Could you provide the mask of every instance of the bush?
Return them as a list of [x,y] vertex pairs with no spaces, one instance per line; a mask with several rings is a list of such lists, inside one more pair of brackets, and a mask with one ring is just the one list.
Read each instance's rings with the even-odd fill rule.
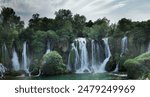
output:
[[39,73],[40,66],[37,64],[31,64],[29,68],[29,70],[32,76],[33,75],[38,75]]
[[149,67],[150,63],[149,65],[150,57],[150,53],[145,53],[135,58],[126,60],[124,64],[125,68],[126,66],[128,78],[133,79],[143,79],[147,77],[149,72]]
[[42,75],[52,75],[63,74],[67,72],[66,66],[64,65],[63,60],[61,56],[58,52],[54,51],[50,52],[49,53],[44,55],[42,59]]

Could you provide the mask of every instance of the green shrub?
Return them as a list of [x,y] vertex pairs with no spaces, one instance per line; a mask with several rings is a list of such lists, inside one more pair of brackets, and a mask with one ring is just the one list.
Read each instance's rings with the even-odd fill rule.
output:
[[149,67],[150,63],[149,65],[150,59],[150,53],[146,53],[142,54],[132,59],[129,59],[125,61],[124,66],[126,67],[127,71],[128,78],[133,79],[143,79],[147,77],[149,72]]
[[63,62],[63,60],[61,56],[58,52],[54,51],[50,52],[49,53],[44,55],[42,59],[42,75],[53,75],[62,74],[67,72],[66,67]]

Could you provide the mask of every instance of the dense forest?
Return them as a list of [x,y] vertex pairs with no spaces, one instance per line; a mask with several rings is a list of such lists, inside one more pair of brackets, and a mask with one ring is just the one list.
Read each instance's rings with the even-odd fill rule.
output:
[[[73,15],[73,13],[69,10],[63,9],[59,9],[61,10],[55,12],[55,19],[44,17],[40,17],[40,14],[36,13],[32,15],[32,17],[29,21],[27,27],[24,27],[24,21],[22,21],[20,16],[16,15],[15,11],[11,8],[3,7],[0,16],[0,61],[7,69],[5,75],[10,75],[14,76],[18,75],[23,72],[21,68],[19,71],[13,71],[11,63],[12,65],[13,50],[15,49],[18,54],[18,59],[21,64],[22,60],[23,43],[27,42],[27,55],[30,60],[28,65],[29,69],[28,73],[32,71],[32,75],[36,75],[40,72],[42,72],[41,75],[55,75],[60,74],[73,73],[74,69],[70,71],[66,69],[68,62],[68,56],[71,55],[70,52],[72,47],[71,46],[75,39],[79,37],[83,37],[87,39],[87,41],[93,40],[97,42],[100,46],[99,47],[103,49],[101,50],[104,56],[103,50],[104,46],[103,38],[109,37],[109,43],[111,54],[109,61],[105,68],[108,73],[114,70],[117,62],[119,62],[119,72],[125,72],[128,74],[128,78],[135,79],[144,79],[150,76],[150,54],[144,52],[147,52],[148,47],[150,40],[150,20],[144,21],[138,22],[140,21],[133,21],[130,19],[123,18],[119,20],[117,24],[111,24],[109,20],[105,17],[101,19],[100,18],[95,21],[91,20],[87,21],[84,15],[77,14]],[[121,49],[121,43],[120,45],[121,40],[124,36],[128,36],[128,48],[127,53],[124,54],[123,57],[120,57]],[[50,49],[53,51],[45,55],[47,48],[47,44],[51,43],[50,44]],[[87,43],[87,48],[91,46],[90,42]],[[4,43],[7,48],[7,53],[4,49]],[[43,66],[42,64],[52,64]],[[72,56],[72,62],[74,59]],[[19,67],[22,68],[24,67]]]

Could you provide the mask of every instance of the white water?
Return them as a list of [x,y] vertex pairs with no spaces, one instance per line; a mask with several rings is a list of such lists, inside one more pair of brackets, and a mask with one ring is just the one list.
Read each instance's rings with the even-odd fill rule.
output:
[[94,43],[96,42],[93,40],[91,42],[91,50],[92,48],[91,55],[92,56],[91,63],[91,72],[99,72],[99,68],[101,64],[100,59],[101,59],[100,56],[100,49],[98,43]]
[[6,68],[4,67],[2,63],[0,63],[0,73],[1,77],[3,77],[5,72],[6,72]]
[[16,52],[15,48],[14,48],[12,60],[13,70],[17,71],[20,70],[20,66],[17,53]]
[[[86,45],[87,45],[87,42],[85,38],[79,38],[75,40],[75,43],[72,43],[72,47],[71,52],[74,51],[73,54],[74,52],[74,63],[70,63],[70,57],[71,59],[70,52],[68,59],[68,64],[67,66],[68,70],[72,70],[72,68],[75,69],[76,74],[77,73],[86,73],[84,72],[93,73],[99,73],[106,72],[105,67],[111,56],[111,54],[108,42],[108,38],[104,38],[103,40],[105,45],[105,55],[106,57],[104,61],[102,62],[101,63],[100,52],[99,44],[93,40],[91,42],[91,52],[88,52]],[[89,55],[91,55],[90,59],[89,56]]]
[[23,65],[23,70],[27,73],[29,73],[29,68],[27,60],[27,46],[26,42],[24,42],[23,47],[22,57]]
[[[128,40],[127,36],[125,36],[122,38],[121,45],[121,52],[120,57],[122,57],[128,50]],[[115,70],[112,72],[118,72],[119,66],[119,62],[116,66]]]
[[150,41],[148,47],[148,52],[150,52]]
[[6,57],[10,56],[8,54],[8,52],[5,42],[2,47],[2,58],[3,56],[2,62],[6,62],[7,61]]
[[105,53],[106,57],[104,61],[103,62],[100,67],[99,72],[106,72],[105,68],[107,63],[109,60],[111,56],[111,54],[108,42],[108,38],[103,38],[103,39],[105,46]]
[[90,72],[89,68],[87,67],[89,66],[88,59],[88,54],[86,46],[86,39],[84,38],[80,38],[76,39],[76,42],[79,42],[80,58],[80,63],[81,61],[80,68],[76,70],[76,73],[84,73],[86,70],[86,72]]
[[95,45],[94,40],[91,41],[92,51],[92,60],[91,61],[92,65],[92,69],[95,70],[96,69],[95,66],[96,68],[95,64],[96,66],[95,61],[95,56],[93,55],[95,55],[94,51],[95,49]]
[[[79,54],[77,48],[76,48],[74,43],[72,43],[72,47],[71,51],[74,51],[75,53],[75,63],[73,64],[75,69],[76,71],[77,69],[78,65],[77,67],[79,60]],[[70,61],[70,53],[69,56],[67,68],[69,70],[71,70]]]
[[3,46],[4,47],[4,51],[7,52],[7,48],[5,42]]
[[116,66],[115,70],[112,72],[118,72],[119,68],[119,62]]
[[125,54],[128,50],[127,46],[128,44],[128,40],[127,36],[124,36],[122,39],[121,46],[122,44],[122,47],[120,57],[124,56],[122,55]]
[[51,51],[50,46],[50,42],[48,40],[47,47],[46,54],[47,54]]

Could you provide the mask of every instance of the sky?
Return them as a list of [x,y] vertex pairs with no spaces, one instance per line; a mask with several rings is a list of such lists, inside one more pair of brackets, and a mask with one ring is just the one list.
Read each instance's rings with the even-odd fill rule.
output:
[[21,19],[25,21],[26,25],[27,24],[29,19],[31,19],[32,15],[36,13],[39,13],[41,17],[55,18],[53,17],[55,17],[54,13],[60,9],[68,9],[72,11],[73,15],[76,14],[80,14],[86,16],[87,20],[92,20],[94,21],[98,19],[98,18],[102,18],[105,17],[109,19],[111,23],[116,23],[122,18],[126,18],[131,19],[134,21],[144,21],[150,19],[150,0],[0,0],[0,5],[1,7],[3,6],[10,7],[14,9],[17,15],[21,16]]

